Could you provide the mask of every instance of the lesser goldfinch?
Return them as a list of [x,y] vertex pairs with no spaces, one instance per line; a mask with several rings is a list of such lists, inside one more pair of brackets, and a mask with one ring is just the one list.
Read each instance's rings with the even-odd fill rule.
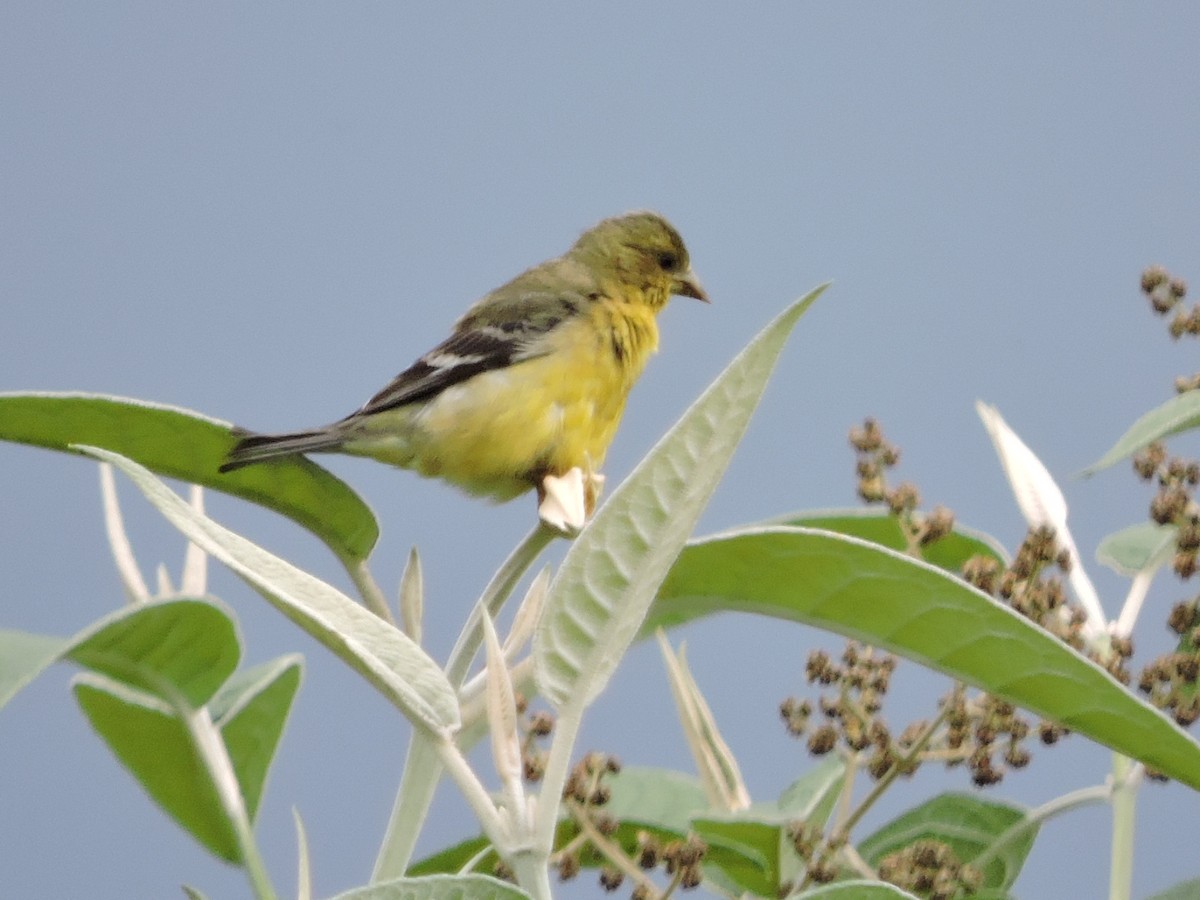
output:
[[245,434],[228,455],[221,472],[276,457],[307,453],[338,452],[363,456],[445,480],[470,493],[502,502],[541,486],[546,476],[561,476],[576,467],[588,473],[598,471],[613,438],[631,388],[659,343],[656,316],[674,294],[709,300],[690,265],[688,251],[675,228],[655,212],[636,212],[604,220],[584,233],[566,253],[530,269],[477,301],[456,323],[450,337],[420,358],[354,413],[323,428],[281,435]]

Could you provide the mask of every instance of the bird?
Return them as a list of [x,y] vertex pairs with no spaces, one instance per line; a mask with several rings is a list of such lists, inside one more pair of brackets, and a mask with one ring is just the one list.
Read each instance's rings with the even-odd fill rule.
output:
[[259,434],[235,428],[236,441],[219,470],[223,473],[278,458],[311,453],[340,453],[369,458],[443,480],[472,495],[502,503],[534,489],[544,498],[543,482],[577,468],[588,474],[598,472],[623,414],[629,392],[660,343],[657,316],[674,295],[709,302],[679,232],[662,215],[644,210],[605,219],[584,232],[564,254],[533,267],[477,300],[454,324],[450,336],[409,366],[355,412],[324,427],[284,434]]

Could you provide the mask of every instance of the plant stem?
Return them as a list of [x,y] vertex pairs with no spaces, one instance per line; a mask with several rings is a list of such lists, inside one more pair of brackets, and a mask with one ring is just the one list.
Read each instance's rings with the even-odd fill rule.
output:
[[1152,568],[1140,571],[1134,577],[1121,612],[1112,631],[1116,636],[1127,637],[1131,634],[1157,570]]
[[854,846],[848,843],[839,850],[839,857],[858,873],[860,878],[878,880],[878,873],[862,857]]
[[145,602],[150,599],[150,593],[137,565],[136,559],[126,532],[116,490],[112,464],[101,462],[99,468],[105,527],[115,565],[125,590],[127,602],[133,604]]
[[972,866],[981,870],[987,865],[1010,843],[1054,817],[1081,807],[1108,800],[1112,793],[1112,788],[1106,784],[1077,790],[1054,799],[1032,810],[1022,819],[1002,833],[976,857],[969,861]]
[[411,860],[415,845],[425,821],[443,769],[432,739],[420,730],[414,729],[411,735],[403,773],[385,835],[378,854],[371,879],[373,883],[403,876]]
[[1109,898],[1113,900],[1127,900],[1131,896],[1135,823],[1135,805],[1139,779],[1131,776],[1134,766],[1132,760],[1120,754],[1114,754],[1113,762],[1112,803],[1113,828],[1112,835]]
[[677,869],[670,882],[661,894],[662,900],[668,900],[675,892],[681,883],[683,874],[683,868]]
[[588,838],[586,832],[582,831],[553,853],[553,857],[561,857],[576,852],[587,843]]
[[[416,840],[424,823],[437,784],[445,769],[447,754],[441,752],[428,736],[414,732],[399,789],[372,876],[373,883],[403,875],[411,859]],[[556,533],[539,522],[538,526],[526,536],[492,578],[452,652],[447,667],[448,676],[456,687],[461,684],[481,639],[479,609],[484,606],[493,617],[516,583]],[[463,727],[471,734],[460,733],[459,740],[464,747],[473,744],[486,730],[479,727],[483,714],[482,680],[472,706],[473,710]],[[456,779],[463,786],[466,774],[460,770]]]
[[658,895],[658,890],[654,883],[645,873],[622,849],[619,844],[605,836],[597,829],[586,808],[574,800],[569,799],[563,802],[573,818],[579,825],[582,833],[587,839],[611,864],[653,896]]
[[226,816],[233,828],[244,867],[257,900],[278,900],[258,849],[235,772],[224,742],[207,709],[188,710],[181,697],[175,704],[221,801]]
[[583,704],[578,700],[573,700],[560,710],[542,778],[534,829],[534,844],[543,849],[548,856],[553,847],[562,796],[570,765],[570,756],[574,748],[582,722]]
[[480,611],[485,610],[494,620],[516,584],[541,552],[559,533],[539,520],[537,525],[512,552],[492,578],[472,612],[450,655],[446,668],[446,673],[452,685],[456,687],[461,685],[480,645],[482,637]]
[[455,874],[467,874],[475,872],[477,868],[488,855],[494,853],[493,848],[489,845],[485,845],[465,862],[457,871]]
[[831,837],[840,836],[848,840],[850,832],[877,800],[904,771],[922,750],[949,714],[951,703],[945,703],[936,718],[928,725],[909,749],[907,753],[879,779],[859,805],[846,819]]
[[242,844],[245,855],[243,863],[246,868],[247,876],[254,891],[257,900],[276,900],[277,896],[270,881],[268,874],[254,839],[251,826],[246,822],[238,825],[239,839]]
[[[432,749],[436,752],[443,768],[454,781],[475,815],[486,835],[504,859],[509,859],[514,851],[513,841],[493,800],[453,741],[448,738],[431,737]],[[511,811],[509,815],[514,815],[519,811]]]
[[381,590],[371,574],[364,559],[352,560],[348,558],[341,559],[355,585],[358,589],[366,607],[386,622],[395,625],[395,619]]
[[858,754],[851,751],[844,754],[843,763],[845,772],[842,786],[837,803],[837,813],[834,822],[834,832],[842,830],[842,823],[848,820],[851,810],[855,782],[858,769]]
[[549,877],[547,861],[539,858],[539,854],[526,852],[517,855],[511,862],[518,884],[535,900],[553,900]]

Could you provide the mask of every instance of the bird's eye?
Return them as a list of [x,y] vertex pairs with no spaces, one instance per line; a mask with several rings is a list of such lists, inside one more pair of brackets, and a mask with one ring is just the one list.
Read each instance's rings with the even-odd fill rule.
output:
[[670,271],[676,268],[679,260],[676,254],[669,252],[663,252],[658,255],[658,263],[663,270]]

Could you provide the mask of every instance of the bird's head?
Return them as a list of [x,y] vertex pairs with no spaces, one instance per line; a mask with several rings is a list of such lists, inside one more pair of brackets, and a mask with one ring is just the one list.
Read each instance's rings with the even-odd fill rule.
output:
[[644,292],[648,301],[657,306],[664,305],[671,295],[689,296],[709,303],[708,297],[691,267],[688,251],[676,229],[661,216],[653,212],[641,211],[603,220],[581,235],[568,254],[587,264],[595,271]]

